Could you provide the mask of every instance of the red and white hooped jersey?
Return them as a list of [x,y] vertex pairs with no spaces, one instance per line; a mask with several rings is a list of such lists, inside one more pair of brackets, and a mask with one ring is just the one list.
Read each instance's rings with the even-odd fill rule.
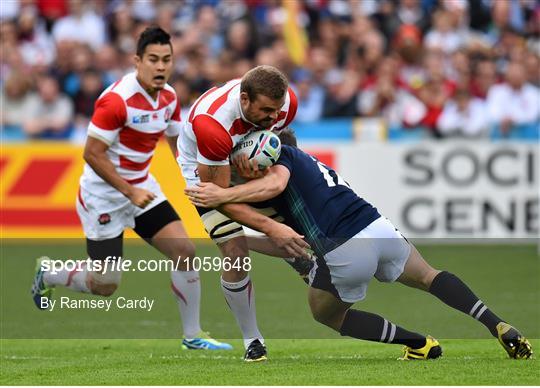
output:
[[[184,121],[178,140],[178,161],[181,166],[186,179],[191,178],[186,175],[187,171],[183,166],[201,163],[207,165],[229,165],[229,156],[233,148],[245,134],[253,130],[262,129],[256,127],[245,118],[241,109],[240,100],[240,87],[241,79],[235,79],[219,87],[214,87],[203,94],[193,105]],[[284,104],[275,123],[268,129],[278,131],[286,127],[294,119],[297,108],[297,99],[290,86]]]
[[[180,106],[174,89],[168,84],[159,92],[156,100],[152,99],[139,83],[136,78],[136,73],[130,73],[103,91],[95,104],[94,111],[88,130],[88,136],[96,138],[110,145],[107,154],[120,176],[132,184],[142,183],[148,178],[150,165],[157,142],[163,134],[172,137],[179,134],[180,124]],[[119,198],[124,196],[98,176],[89,165],[85,164],[83,174],[80,181],[81,187],[95,195],[102,197]]]

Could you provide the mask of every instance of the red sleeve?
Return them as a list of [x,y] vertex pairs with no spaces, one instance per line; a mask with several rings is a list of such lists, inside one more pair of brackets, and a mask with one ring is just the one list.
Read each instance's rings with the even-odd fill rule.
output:
[[227,159],[233,147],[232,139],[230,135],[224,127],[212,117],[207,115],[197,115],[194,119],[192,125],[197,141],[197,146],[200,153],[203,156],[207,159],[214,161],[222,161]]
[[123,100],[118,94],[110,92],[97,100],[94,107],[94,112],[91,121],[98,128],[105,130],[113,130],[121,128],[125,125],[127,118],[127,111]]
[[298,105],[297,98],[294,92],[290,86],[288,90],[290,101],[286,119],[283,128],[287,127],[293,120],[295,117],[297,110]]

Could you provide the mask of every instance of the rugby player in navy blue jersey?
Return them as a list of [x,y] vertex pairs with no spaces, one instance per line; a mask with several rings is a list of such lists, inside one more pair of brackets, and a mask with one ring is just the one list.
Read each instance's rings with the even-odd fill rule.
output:
[[485,325],[512,358],[529,358],[532,354],[531,344],[519,331],[496,315],[454,274],[432,268],[411,243],[407,241],[395,227],[370,204],[358,196],[336,172],[313,157],[296,148],[296,140],[292,132],[285,130],[280,135],[283,144],[280,158],[264,177],[226,189],[207,182],[186,189],[186,193],[195,206],[212,207],[233,203],[246,210],[245,217],[238,215],[237,221],[252,228],[260,229],[265,217],[253,217],[252,209],[245,204],[271,200],[272,205],[285,219],[285,223],[303,235],[317,256],[316,264],[309,276],[309,303],[314,318],[343,335],[365,340],[405,345],[403,359],[428,359],[441,357],[442,349],[437,340],[405,329],[376,314],[352,309],[352,304],[365,298],[368,283],[374,277],[383,282],[397,282],[429,292],[451,307],[468,314]]

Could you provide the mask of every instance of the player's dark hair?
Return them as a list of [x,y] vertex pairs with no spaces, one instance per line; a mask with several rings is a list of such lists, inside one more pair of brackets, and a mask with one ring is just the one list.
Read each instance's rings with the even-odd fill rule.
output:
[[263,95],[274,100],[278,100],[284,97],[288,88],[288,81],[285,75],[275,67],[267,65],[261,65],[249,70],[243,77],[241,82],[240,91],[247,93],[250,101],[254,101],[258,95]]
[[142,58],[146,48],[148,45],[153,44],[165,45],[168,44],[172,51],[171,37],[166,31],[161,28],[157,26],[152,26],[146,28],[141,34],[138,40],[137,44],[136,55]]
[[280,132],[278,136],[280,140],[282,145],[286,145],[294,147],[297,147],[297,139],[295,133],[291,128],[287,127],[288,128],[285,128]]

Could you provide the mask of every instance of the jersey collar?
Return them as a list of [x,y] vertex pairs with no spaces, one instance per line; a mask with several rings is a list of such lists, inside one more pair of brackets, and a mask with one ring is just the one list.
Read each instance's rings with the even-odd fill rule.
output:
[[141,93],[151,105],[153,109],[157,109],[159,106],[160,92],[159,90],[155,100],[149,95],[139,82],[137,78],[137,73],[136,70],[133,74],[134,79],[138,89],[139,93]]

